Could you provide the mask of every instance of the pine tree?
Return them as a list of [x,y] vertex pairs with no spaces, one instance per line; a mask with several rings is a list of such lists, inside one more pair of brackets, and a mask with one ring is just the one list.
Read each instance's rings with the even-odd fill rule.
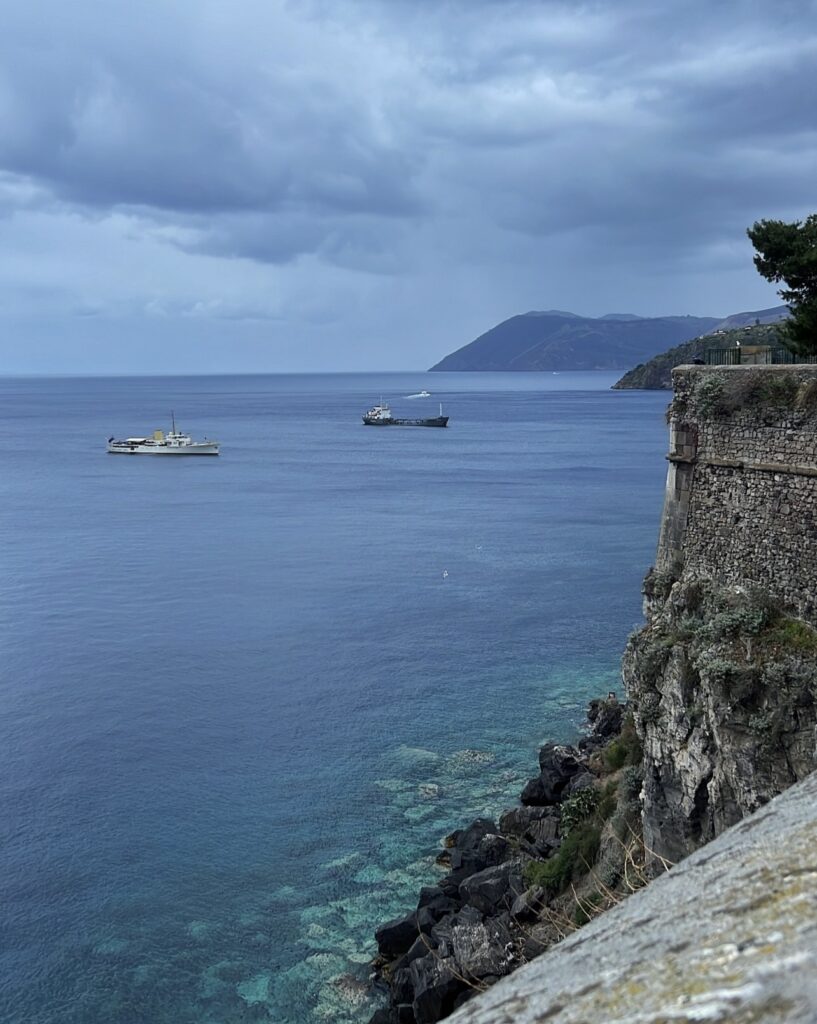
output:
[[781,327],[782,341],[793,353],[803,356],[817,355],[817,214],[811,214],[803,221],[787,222],[761,219],[746,231],[756,251],[754,263],[759,273],[770,282],[782,282],[787,286],[778,293],[790,309],[791,316]]

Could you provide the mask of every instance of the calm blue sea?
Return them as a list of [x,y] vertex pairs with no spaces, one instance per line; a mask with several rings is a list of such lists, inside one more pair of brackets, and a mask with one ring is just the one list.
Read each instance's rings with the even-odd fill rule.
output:
[[[436,374],[0,380],[0,1019],[8,1024],[224,1024],[259,1020],[283,1024],[360,1021],[371,1011],[365,985],[375,923],[408,909],[419,886],[433,882],[439,837],[477,814],[494,814],[515,798],[544,738],[573,736],[587,698],[618,687],[617,665],[626,635],[640,618],[640,581],[654,554],[665,471],[665,394],[609,391],[612,373]],[[171,408],[182,428],[223,442],[220,459],[168,459],[106,455],[105,439],[167,427]],[[452,419],[449,430],[367,429],[359,417],[382,393],[398,414],[436,413],[438,400]],[[432,399],[404,399],[425,387]]]

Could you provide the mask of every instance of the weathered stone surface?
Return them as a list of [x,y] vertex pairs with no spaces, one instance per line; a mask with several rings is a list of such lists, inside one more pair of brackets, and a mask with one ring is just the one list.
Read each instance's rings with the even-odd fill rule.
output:
[[485,978],[489,976],[500,977],[509,972],[515,965],[511,935],[503,918],[492,918],[481,922],[471,924],[459,919],[452,929],[452,937],[454,957],[462,975],[469,980]]
[[416,914],[412,913],[388,922],[378,928],[375,933],[379,953],[384,956],[394,958],[406,952],[418,936],[417,920]]
[[817,613],[817,474],[817,456],[817,408],[814,401],[817,366],[678,367],[672,372],[675,395],[671,408],[670,455],[685,460],[670,463],[657,566],[662,571],[677,563],[695,575],[717,580],[722,585],[755,583],[776,596],[793,612],[812,619]]
[[533,886],[515,898],[511,908],[511,917],[521,922],[532,921],[536,920],[546,901],[545,891],[540,886]]
[[453,929],[457,924],[474,925],[483,922],[483,913],[476,908],[471,906],[465,906],[458,914],[447,916],[432,929],[431,939],[436,945],[438,955],[444,958],[454,957],[453,935]]
[[564,791],[564,795],[568,797],[582,790],[590,788],[594,786],[596,782],[596,777],[589,772],[585,771],[581,771],[571,779]]
[[457,898],[446,894],[440,886],[422,888],[418,902],[418,911],[425,910],[432,914],[435,921],[450,913],[456,912],[460,904]]
[[[434,949],[436,944],[429,934],[423,934],[417,936],[414,942],[404,954],[395,960],[391,968],[392,988],[393,997],[397,995],[395,981],[399,972],[407,969],[414,960],[422,958]],[[397,997],[396,1002],[403,1001]]]
[[483,913],[492,915],[510,907],[517,894],[524,890],[519,865],[508,863],[491,867],[476,873],[463,881],[460,887],[461,900]]
[[[817,636],[806,623],[817,619],[817,476],[803,475],[810,465],[817,472],[817,366],[795,367],[683,367],[674,372],[676,391],[670,425],[671,459],[656,569],[649,572],[644,588],[647,625],[630,639],[621,667],[644,748],[644,839],[649,849],[671,862],[680,859],[815,769]],[[773,458],[790,467],[773,472],[763,469]]]
[[559,807],[523,806],[506,811],[500,818],[500,829],[509,835],[518,837],[529,843],[540,855],[546,855],[558,845],[560,812]]
[[815,750],[817,651],[780,643],[774,621],[764,626],[762,601],[747,591],[721,590],[704,580],[677,581],[661,609],[654,608],[647,626],[629,641],[622,666],[644,750],[643,822],[645,843],[658,855],[674,863],[817,768]]
[[433,1024],[449,1014],[453,1010],[457,995],[464,989],[469,988],[458,976],[455,962],[449,958],[443,958],[435,954],[430,954],[424,958],[414,961],[410,967],[412,985],[414,996],[412,1007],[417,1024]]
[[429,954],[429,949],[423,949],[419,956],[414,957],[403,966],[396,967],[392,974],[391,983],[391,992],[393,1000],[397,1005],[410,1004],[414,996],[414,983],[410,968],[412,962]]
[[452,1024],[570,1024],[603,1021],[607,1024],[661,1024],[702,1021],[718,1024],[813,1024],[817,1015],[817,777],[812,775],[667,873],[554,948],[468,1002],[450,1018]]
[[488,819],[476,819],[467,829],[456,832],[450,837],[450,865],[452,875],[458,882],[469,875],[499,863],[506,859],[510,851],[510,846],[506,838],[500,834],[496,824]]
[[604,741],[610,740],[621,732],[625,707],[612,697],[608,699],[595,699],[590,701],[587,715],[591,728],[590,734],[593,738]]
[[572,778],[583,768],[578,752],[571,747],[551,743],[542,747],[539,754],[540,770],[539,776],[529,781],[524,788],[520,797],[522,803],[526,805],[545,806],[557,804]]

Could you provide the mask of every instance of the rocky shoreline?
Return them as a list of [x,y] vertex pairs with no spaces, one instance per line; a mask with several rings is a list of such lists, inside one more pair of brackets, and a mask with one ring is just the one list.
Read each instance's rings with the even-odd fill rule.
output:
[[374,963],[376,984],[386,990],[388,1002],[371,1018],[371,1024],[433,1024],[624,897],[646,881],[640,827],[641,749],[628,708],[613,695],[589,703],[588,730],[576,746],[548,743],[539,751],[539,772],[522,789],[520,805],[504,812],[497,822],[482,818],[448,836],[436,862],[448,871],[437,884],[421,889],[416,910],[377,928],[378,955]]

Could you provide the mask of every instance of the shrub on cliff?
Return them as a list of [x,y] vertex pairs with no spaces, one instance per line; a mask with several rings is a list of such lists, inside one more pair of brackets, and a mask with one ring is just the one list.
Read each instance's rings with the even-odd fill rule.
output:
[[770,636],[771,640],[792,651],[813,654],[817,654],[817,631],[807,623],[797,619],[782,617],[776,623]]
[[599,852],[601,840],[601,825],[593,819],[583,821],[572,829],[555,855],[545,862],[533,862],[528,865],[525,874],[526,883],[531,886],[536,885],[542,888],[551,896],[564,891],[571,882],[577,880],[587,874],[595,862]]
[[[715,374],[704,376],[696,386],[692,399],[693,408],[702,419],[726,418],[743,409],[766,407],[770,409],[797,409],[807,411],[813,407],[815,396],[808,395],[795,373],[754,371],[743,374]],[[673,401],[671,412],[675,415],[681,415],[688,410],[686,402],[683,409]]]
[[639,765],[642,759],[642,745],[636,731],[632,714],[628,714],[625,719],[620,736],[612,741],[605,749],[603,753],[604,768],[609,772],[615,772],[623,767]]

